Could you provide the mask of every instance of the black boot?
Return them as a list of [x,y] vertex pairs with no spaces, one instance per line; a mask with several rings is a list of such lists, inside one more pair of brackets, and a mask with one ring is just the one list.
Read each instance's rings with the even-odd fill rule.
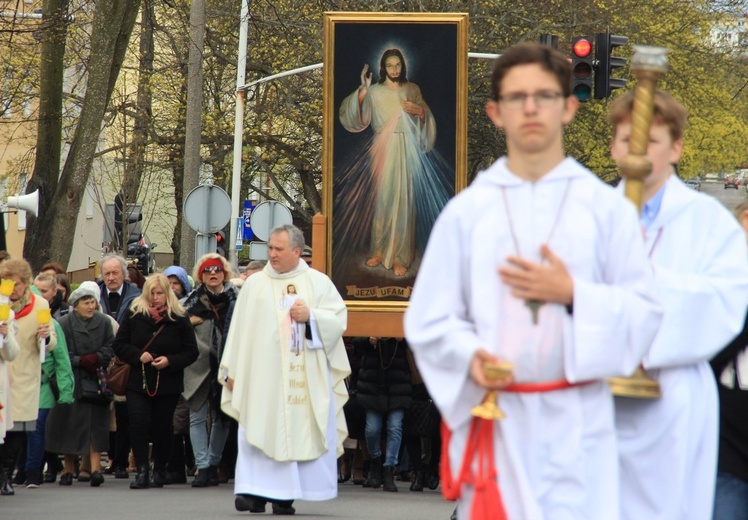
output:
[[3,472],[0,476],[0,495],[6,496],[15,494],[11,479]]
[[417,492],[422,492],[424,488],[424,481],[425,471],[421,469],[422,470],[416,470],[414,473],[409,490]]
[[383,491],[393,492],[397,492],[398,490],[394,480],[394,476],[395,470],[394,466],[385,466],[383,469]]
[[13,486],[12,477],[16,464],[17,459],[25,444],[25,434],[18,432],[8,432],[5,439],[5,444],[0,445],[0,485],[0,495],[14,495],[15,493]]
[[149,487],[161,488],[167,483],[166,470],[165,468],[154,468],[151,482]]
[[207,482],[208,486],[219,486],[218,467],[216,466],[209,466],[207,470]]
[[209,468],[204,468],[202,469],[198,469],[197,473],[192,482],[191,487],[208,487]]
[[27,479],[27,474],[24,468],[18,468],[12,482],[16,485],[20,486],[25,484]]
[[381,457],[376,457],[378,458],[373,458],[370,462],[369,483],[371,488],[379,488],[382,484],[382,461]]
[[150,487],[149,470],[149,465],[138,466],[138,472],[135,480],[130,483],[130,489],[146,489]]
[[425,484],[429,489],[434,490],[438,489],[440,479],[439,478],[439,473],[438,468],[429,467],[429,468],[425,477]]

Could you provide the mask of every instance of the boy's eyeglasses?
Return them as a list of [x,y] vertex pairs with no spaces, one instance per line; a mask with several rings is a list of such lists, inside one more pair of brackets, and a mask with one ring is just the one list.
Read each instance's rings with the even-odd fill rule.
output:
[[532,98],[536,107],[541,109],[553,107],[558,99],[564,96],[562,93],[555,91],[541,91],[531,94],[522,92],[514,93],[499,97],[499,100],[504,107],[509,110],[520,110],[524,107],[528,98]]
[[223,268],[219,266],[208,266],[210,267],[205,267],[202,272],[205,273],[216,273],[223,272]]

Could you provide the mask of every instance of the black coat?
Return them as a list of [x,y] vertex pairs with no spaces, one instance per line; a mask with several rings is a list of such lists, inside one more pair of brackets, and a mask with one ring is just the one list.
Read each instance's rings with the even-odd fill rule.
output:
[[394,338],[380,339],[376,348],[370,344],[368,338],[357,338],[354,342],[354,346],[360,357],[360,367],[356,386],[358,403],[362,408],[382,412],[397,409],[406,409],[410,407],[412,398],[412,385],[409,367],[406,356],[407,344],[406,340],[398,340]]
[[177,395],[182,393],[184,368],[195,362],[198,356],[198,350],[194,331],[188,316],[178,317],[173,321],[166,317],[157,325],[150,315],[129,311],[121,323],[113,345],[116,355],[131,366],[130,376],[127,388],[128,392],[144,393],[142,367],[140,360],[143,347],[148,343],[163,323],[165,326],[148,348],[154,359],[160,356],[167,356],[170,365],[162,370],[159,377],[158,371],[149,363],[145,365],[145,373],[149,392],[155,391],[158,377],[158,395]]

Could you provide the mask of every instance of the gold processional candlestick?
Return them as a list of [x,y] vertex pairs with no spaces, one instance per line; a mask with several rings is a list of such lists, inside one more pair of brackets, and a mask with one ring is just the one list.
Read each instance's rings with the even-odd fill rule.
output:
[[[657,82],[665,75],[668,66],[667,59],[668,49],[648,46],[634,46],[635,53],[632,59],[632,70],[637,80],[634,97],[633,109],[631,117],[631,130],[628,153],[624,158],[621,165],[621,173],[626,178],[625,189],[626,197],[635,204],[639,212],[641,212],[644,180],[652,171],[652,164],[647,155],[650,128],[654,112],[654,99]],[[616,396],[651,399],[655,399],[661,396],[659,383],[647,375],[640,366],[631,377],[608,378],[612,393]]]
[[[472,408],[470,413],[475,417],[490,420],[504,419],[505,414],[498,406],[498,396],[499,392],[495,390],[489,390],[482,403]],[[490,380],[496,380],[505,378],[511,375],[514,367],[511,363],[503,361],[498,363],[485,362],[483,366],[483,372],[485,377]]]

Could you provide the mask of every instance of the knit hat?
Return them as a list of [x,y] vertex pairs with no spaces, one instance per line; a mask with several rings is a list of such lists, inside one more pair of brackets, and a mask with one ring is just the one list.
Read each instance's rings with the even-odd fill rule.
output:
[[93,298],[98,304],[99,295],[99,291],[92,288],[93,287],[83,285],[88,282],[84,282],[75,290],[71,293],[68,299],[68,303],[74,308],[78,301],[84,298],[89,297]]

